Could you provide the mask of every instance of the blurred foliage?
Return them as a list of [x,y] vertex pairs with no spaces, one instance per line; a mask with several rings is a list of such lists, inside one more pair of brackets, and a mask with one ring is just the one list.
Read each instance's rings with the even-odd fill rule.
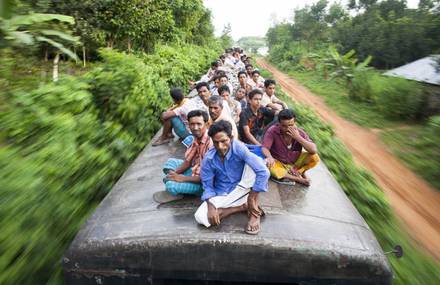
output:
[[[436,285],[440,279],[440,266],[431,258],[421,253],[408,236],[401,228],[398,222],[395,218],[382,190],[377,185],[373,177],[364,169],[356,165],[351,154],[335,135],[333,129],[328,125],[322,122],[318,116],[308,107],[294,102],[277,86],[276,95],[285,102],[296,112],[298,125],[304,128],[317,145],[319,153],[323,161],[376,236],[384,251],[391,250],[396,244],[400,244],[404,249],[404,258],[398,259],[388,254],[388,259],[392,265],[394,277],[393,284],[400,285],[414,284],[419,285]],[[431,139],[438,138],[440,127],[440,120],[436,117],[431,120],[429,132]],[[273,77],[270,73],[264,72],[265,79]]]
[[433,185],[436,189],[440,191],[440,146],[439,142],[440,134],[440,116],[435,116],[430,118],[428,122],[425,126],[417,125],[412,125],[387,131],[381,134],[382,139],[390,146],[392,151],[401,159],[405,162],[407,166],[415,171]]
[[62,254],[84,221],[160,126],[159,115],[171,102],[168,83],[181,84],[199,76],[217,56],[214,46],[207,47],[193,46],[176,46],[157,46],[154,54],[128,54],[109,49],[100,50],[101,63],[96,63],[90,71],[77,77],[62,76],[59,81],[46,83],[36,59],[19,55],[8,49],[0,49],[0,86],[5,87],[0,90],[0,170],[0,228],[0,284],[60,284],[62,276],[60,262]]
[[195,45],[189,45],[179,46],[175,45],[171,46],[167,45],[158,45],[155,49],[155,53],[151,54],[140,54],[141,57],[146,65],[154,67],[157,71],[160,77],[167,82],[169,86],[188,87],[188,79],[192,79],[206,71],[208,61],[217,57],[222,51],[219,45],[213,44],[203,47]]

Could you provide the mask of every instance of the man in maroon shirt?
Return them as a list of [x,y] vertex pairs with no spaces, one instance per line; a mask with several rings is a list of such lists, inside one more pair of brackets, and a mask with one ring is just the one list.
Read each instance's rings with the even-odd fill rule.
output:
[[[303,130],[297,127],[295,123],[296,116],[291,109],[283,109],[278,116],[278,123],[270,127],[265,133],[262,145],[262,151],[266,158],[267,164],[270,170],[271,174],[275,181],[285,184],[296,182],[309,186],[311,181],[305,174],[306,171],[317,165],[320,159],[317,153],[317,147]],[[303,152],[303,147],[306,152]]]

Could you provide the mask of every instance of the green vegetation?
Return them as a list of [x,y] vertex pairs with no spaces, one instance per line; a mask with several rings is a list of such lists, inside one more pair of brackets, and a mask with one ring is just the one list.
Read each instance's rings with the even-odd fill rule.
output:
[[[0,284],[62,284],[61,256],[85,220],[160,126],[158,115],[172,103],[168,92],[171,86],[187,87],[188,80],[196,78],[208,69],[210,63],[221,51],[220,42],[213,37],[209,11],[203,7],[202,1],[149,1],[148,5],[139,0],[101,1],[39,1],[16,0],[2,2],[8,10],[0,10],[0,202]],[[50,75],[55,65],[60,79],[54,83]],[[68,58],[82,58],[82,67]],[[76,42],[79,37],[83,43]]]
[[[369,173],[356,165],[350,153],[339,139],[335,137],[333,130],[330,126],[322,122],[314,112],[306,106],[295,103],[277,87],[276,93],[278,97],[285,101],[296,112],[298,124],[304,128],[317,145],[323,161],[349,198],[373,231],[384,250],[390,250],[394,245],[399,244],[403,246],[405,253],[404,258],[398,259],[392,256],[388,256],[394,272],[394,284],[436,285],[440,279],[440,266],[429,257],[419,252],[405,232],[401,230],[383,193]],[[437,133],[432,133],[431,138],[439,134],[439,123],[437,119],[431,124]],[[267,71],[261,74],[267,78],[273,77]]]
[[435,188],[440,189],[440,175],[439,171],[440,167],[440,146],[437,139],[440,137],[440,116],[436,116],[431,118],[426,126],[413,125],[403,128],[386,131],[380,135],[383,140],[400,159],[405,162],[407,166],[432,183]]

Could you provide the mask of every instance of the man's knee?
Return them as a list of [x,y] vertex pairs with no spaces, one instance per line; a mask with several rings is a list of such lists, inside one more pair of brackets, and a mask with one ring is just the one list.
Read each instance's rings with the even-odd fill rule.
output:
[[194,216],[197,223],[201,224],[207,227],[211,226],[210,225],[208,219],[208,212],[207,203],[205,202],[203,202],[199,207],[195,213]]

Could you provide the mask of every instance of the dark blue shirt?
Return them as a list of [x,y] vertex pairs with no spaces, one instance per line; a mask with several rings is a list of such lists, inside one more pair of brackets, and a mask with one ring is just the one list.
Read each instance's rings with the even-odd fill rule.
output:
[[222,195],[226,195],[233,191],[241,179],[245,164],[247,164],[254,170],[256,177],[253,187],[253,191],[260,192],[266,192],[268,187],[268,181],[270,174],[263,160],[259,157],[249,151],[249,150],[243,143],[233,139],[231,142],[230,148],[222,162],[222,160],[214,147],[207,152],[202,162],[202,166],[200,175],[204,191],[201,198],[202,200],[206,200],[212,197]]

